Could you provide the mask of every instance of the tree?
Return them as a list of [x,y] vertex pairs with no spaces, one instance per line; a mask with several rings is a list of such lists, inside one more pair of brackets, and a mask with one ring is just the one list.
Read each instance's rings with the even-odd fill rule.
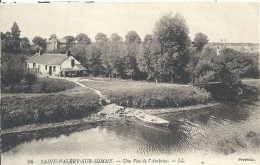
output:
[[125,37],[125,41],[126,45],[134,42],[139,44],[140,42],[141,44],[141,40],[138,34],[134,31],[129,31]]
[[137,78],[138,74],[139,74],[139,70],[137,64],[137,57],[139,50],[139,45],[141,41],[141,40],[138,34],[134,31],[129,31],[125,37],[126,52],[125,63],[125,71],[127,76],[133,78]]
[[108,41],[107,35],[103,33],[99,32],[101,33],[98,33],[95,37],[96,42],[103,41]]
[[30,42],[28,38],[27,37],[23,37],[22,39],[21,37],[21,49],[27,51],[27,53],[30,49]]
[[140,72],[141,79],[145,79],[146,77],[147,81],[148,81],[153,78],[153,74],[152,59],[153,49],[153,45],[154,39],[153,41],[152,35],[148,34],[147,34],[144,39],[144,42],[140,45],[140,49],[138,55],[137,53],[137,57],[138,69],[139,69],[141,73]]
[[194,42],[194,46],[196,47],[199,52],[201,52],[202,51],[204,47],[208,42],[209,41],[207,36],[205,34],[201,33],[197,33],[195,36]]
[[88,36],[87,34],[81,33],[77,35],[75,39],[78,41],[78,44],[85,45],[90,45],[91,41],[91,40]]
[[12,34],[11,32],[7,32],[4,34],[3,32],[1,35],[1,46],[2,52],[11,53],[12,53]]
[[15,21],[11,29],[12,37],[11,35],[12,49],[13,49],[12,52],[15,53],[19,53],[20,51],[20,40],[19,36],[20,38],[20,32],[22,31],[20,31],[18,26],[16,22]]
[[98,76],[102,74],[103,68],[102,70],[101,55],[101,48],[100,50],[97,44],[92,44],[86,48],[86,57],[87,63],[89,70],[90,74],[94,76]]
[[35,37],[34,37],[32,41],[35,45],[39,46],[42,50],[46,50],[47,45],[46,41],[47,40],[42,38],[42,37],[37,36]]
[[178,13],[174,16],[170,13],[160,18],[158,22],[156,22],[155,27],[153,33],[154,38],[158,45],[158,50],[156,50],[157,54],[154,54],[158,60],[157,66],[161,67],[162,75],[163,79],[167,81],[167,78],[170,77],[171,82],[177,81],[181,81],[185,77],[183,73],[184,73],[184,69],[188,62],[188,48],[190,43],[190,39],[188,35],[189,29],[184,18]]
[[109,39],[110,42],[123,42],[122,36],[121,38],[118,34],[114,33],[112,34],[111,35]]
[[68,35],[70,36],[65,36],[64,39],[66,39],[66,42],[71,44],[75,39],[74,36],[72,36]]
[[123,45],[122,37],[115,33],[113,33],[110,38],[109,40],[108,47],[108,51],[107,60],[109,68],[107,68],[111,71],[109,74],[109,78],[111,74],[116,76],[117,79],[118,75],[120,76],[123,77],[125,76],[125,68],[124,64],[125,60],[123,59],[125,59],[124,55],[125,57],[126,48],[124,44]]
[[57,35],[56,34],[52,34],[51,36],[50,34],[49,41],[51,41],[53,39],[57,39]]
[[12,54],[7,53],[9,54],[4,53],[3,55],[2,53],[2,58],[1,75],[1,84],[4,86],[11,86],[11,91],[12,93],[12,88],[16,85],[18,85],[24,77],[25,72],[24,69],[24,63],[22,62],[20,57]]

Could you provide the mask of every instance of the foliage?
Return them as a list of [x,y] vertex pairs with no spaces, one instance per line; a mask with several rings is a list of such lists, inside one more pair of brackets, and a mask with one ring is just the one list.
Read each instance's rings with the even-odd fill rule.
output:
[[98,49],[98,44],[93,44],[89,46],[86,49],[86,55],[87,67],[90,69],[88,70],[91,75],[96,76],[101,75],[102,73],[103,68],[102,70],[101,57],[101,52],[99,48]]
[[11,32],[1,33],[1,40],[2,52],[15,54],[20,53],[20,43],[21,41],[20,36],[20,32],[21,32],[19,28],[17,23],[15,22],[14,22],[12,27],[11,28]]
[[233,99],[238,97],[242,91],[241,78],[250,73],[258,72],[258,64],[255,60],[255,56],[251,54],[244,53],[236,51],[232,49],[227,48],[222,50],[219,56],[211,51],[204,51],[202,54],[193,56],[187,68],[193,77],[193,84],[199,86],[203,86],[209,82],[221,82],[222,84],[220,88],[223,90],[222,93],[223,98]]
[[1,72],[1,85],[6,87],[7,86],[11,86],[12,89],[15,85],[17,85],[23,80],[25,72],[24,65],[22,62],[22,56],[17,56],[12,54],[8,54],[4,53],[3,55],[2,53],[2,58],[1,63],[2,61]]
[[125,37],[125,41],[126,45],[130,44],[134,42],[137,43],[141,43],[141,40],[138,34],[134,31],[129,31]]
[[36,124],[39,123],[60,122],[65,120],[74,119],[78,119],[87,116],[96,111],[100,108],[99,102],[99,98],[92,90],[86,90],[85,93],[77,94],[66,93],[62,94],[33,95],[33,96],[27,94],[25,95],[12,95],[6,96],[1,98],[2,116],[2,129],[10,128],[34,123]]
[[11,29],[12,37],[11,39],[12,43],[12,50],[13,48],[12,52],[15,53],[19,53],[20,51],[20,40],[19,36],[20,38],[20,32],[22,31],[20,31],[18,26],[16,22],[15,21]]
[[57,35],[56,34],[52,34],[51,36],[50,34],[49,41],[51,41],[53,39],[57,39]]
[[33,38],[32,42],[36,45],[37,45],[42,49],[40,50],[44,50],[45,51],[47,46],[46,39],[42,39],[44,38],[37,36]]
[[68,35],[70,36],[65,36],[64,39],[66,39],[67,43],[71,43],[75,40],[74,36],[72,36]]
[[172,82],[177,82],[182,80],[183,76],[184,68],[188,61],[188,54],[187,50],[190,43],[190,39],[188,35],[189,29],[184,18],[178,13],[173,17],[171,13],[165,15],[159,19],[155,26],[153,34],[154,38],[158,44],[157,50],[155,54],[154,54],[156,61],[159,73],[158,75],[162,75],[164,77],[170,77]]
[[134,78],[137,79],[139,74],[139,71],[137,63],[137,56],[139,52],[139,45],[141,42],[141,40],[138,34],[134,31],[129,31],[131,32],[128,32],[125,38],[126,51],[125,64],[125,71],[126,75],[132,79]]
[[95,37],[95,39],[97,42],[102,41],[108,41],[107,35],[103,33],[98,33]]
[[201,52],[202,51],[204,47],[208,42],[209,41],[207,36],[204,34],[200,32],[199,34],[198,32],[195,36],[194,42],[194,46],[196,47],[199,52]]
[[23,37],[22,39],[21,37],[21,49],[27,52],[31,51],[30,50],[30,46],[31,48],[30,43],[30,42],[28,38],[27,37]]
[[78,42],[78,44],[83,45],[90,45],[91,41],[91,40],[88,36],[87,34],[82,33],[78,34],[75,38]]
[[112,67],[108,69],[111,70],[111,75],[115,75],[116,79],[118,76],[123,77],[125,76],[125,64],[124,66],[125,58],[126,47],[123,43],[122,39],[119,35],[114,33],[115,34],[112,34],[108,43],[109,46],[107,47],[109,48],[107,53],[108,53],[107,57],[108,57],[107,61],[109,65],[110,66]]

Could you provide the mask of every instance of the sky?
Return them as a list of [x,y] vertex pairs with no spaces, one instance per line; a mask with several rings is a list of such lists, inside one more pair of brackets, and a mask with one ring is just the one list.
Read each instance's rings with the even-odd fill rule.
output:
[[125,35],[130,31],[136,31],[139,35],[142,41],[147,34],[153,34],[153,30],[156,22],[165,14],[170,12],[174,15],[178,12],[184,17],[189,28],[189,36],[193,41],[196,33],[201,32],[207,35],[210,42],[220,42],[221,39],[225,39],[231,43],[259,43],[259,3],[223,3],[219,2],[203,3],[165,3],[102,3],[63,3],[62,2],[45,4],[31,3],[30,4],[22,3],[13,4],[9,3],[5,4],[1,4],[1,32],[11,31],[12,24],[16,21],[21,31],[21,37],[29,37],[30,43],[35,36],[39,36],[48,39],[51,34],[55,34],[60,38],[70,35],[75,36],[80,33],[85,33],[95,42],[95,36],[100,32],[105,33],[109,38],[112,33],[116,33],[125,39]]

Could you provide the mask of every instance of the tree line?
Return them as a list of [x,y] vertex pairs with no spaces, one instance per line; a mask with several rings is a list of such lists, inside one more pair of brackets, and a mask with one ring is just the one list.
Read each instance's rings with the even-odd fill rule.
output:
[[[187,83],[198,85],[212,81],[224,81],[227,85],[234,86],[239,83],[241,78],[246,77],[258,77],[259,71],[259,65],[258,54],[253,54],[238,52],[231,49],[223,49],[220,55],[217,55],[215,50],[209,48],[205,48],[209,41],[208,36],[200,32],[196,34],[194,41],[191,41],[189,34],[189,28],[183,16],[178,13],[174,15],[171,12],[161,17],[155,24],[153,28],[153,34],[147,34],[142,42],[137,32],[131,31],[126,34],[124,39],[115,32],[108,38],[106,34],[102,33],[98,33],[95,37],[95,43],[91,41],[87,34],[81,33],[76,36],[66,36],[64,37],[70,45],[69,49],[74,57],[81,62],[82,65],[87,68],[87,74],[93,76],[101,76],[106,77],[139,80],[144,80],[158,82]],[[2,45],[2,52],[7,52],[13,54],[18,54],[22,52],[26,52],[31,55],[37,52],[39,49],[46,50],[46,46],[47,39],[37,36],[33,38],[34,48],[30,47],[30,43],[27,37],[19,38],[20,32],[18,25],[15,22],[10,32],[1,33]],[[56,34],[52,34],[49,38],[49,40],[57,38]]]

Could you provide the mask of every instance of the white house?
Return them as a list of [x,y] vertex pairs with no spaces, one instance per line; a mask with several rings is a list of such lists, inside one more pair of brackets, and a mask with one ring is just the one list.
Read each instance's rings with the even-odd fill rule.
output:
[[28,70],[34,71],[40,74],[56,76],[83,76],[84,71],[88,70],[79,63],[72,55],[71,57],[69,53],[67,50],[67,54],[43,54],[37,53],[27,60],[26,61],[27,66]]

